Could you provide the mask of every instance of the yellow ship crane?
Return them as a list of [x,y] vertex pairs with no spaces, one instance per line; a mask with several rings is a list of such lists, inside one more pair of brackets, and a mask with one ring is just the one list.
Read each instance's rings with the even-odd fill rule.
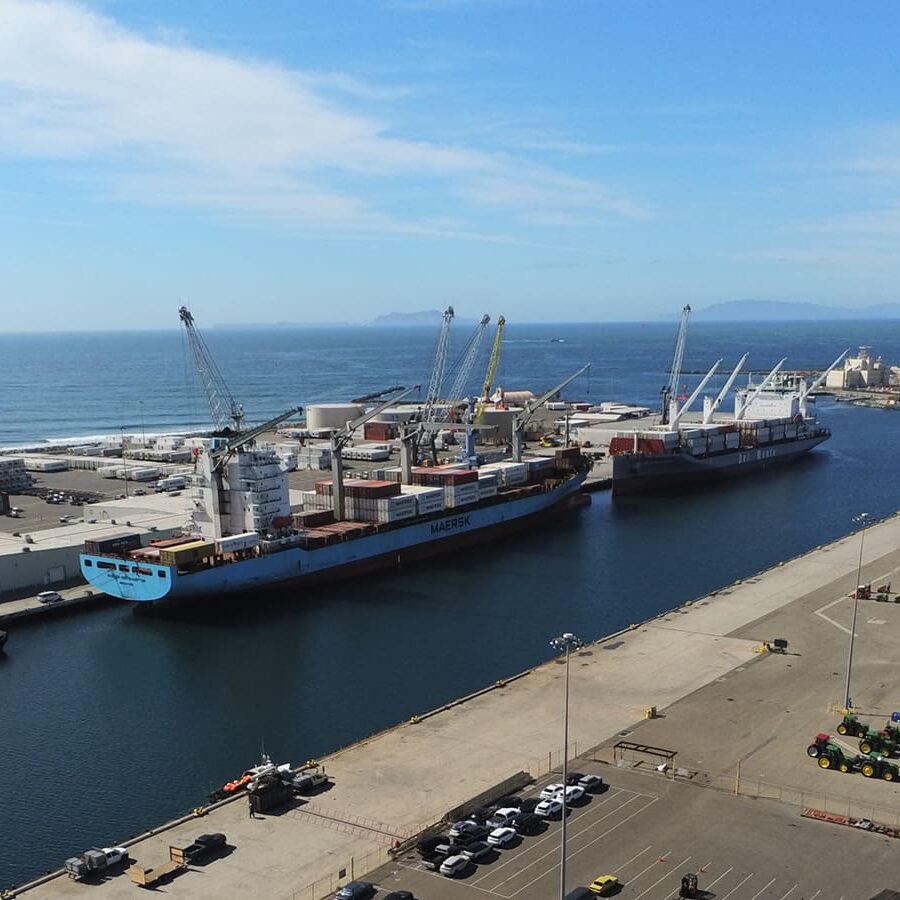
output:
[[497,374],[502,350],[502,340],[505,324],[505,317],[499,316],[493,346],[481,394],[476,409],[474,420],[474,424],[482,424],[485,409]]

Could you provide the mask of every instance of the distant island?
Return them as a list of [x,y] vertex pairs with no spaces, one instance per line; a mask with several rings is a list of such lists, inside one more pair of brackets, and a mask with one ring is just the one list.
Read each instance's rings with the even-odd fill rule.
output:
[[[856,308],[829,306],[810,302],[770,301],[744,299],[718,303],[702,308],[692,310],[692,319],[707,321],[806,321],[900,319],[900,303],[885,303]],[[678,318],[670,315],[665,318]]]
[[[415,327],[428,326],[439,327],[443,314],[441,310],[436,309],[407,313],[394,312],[379,316],[366,324],[372,327]],[[456,315],[453,321],[454,325],[476,325],[476,320]]]

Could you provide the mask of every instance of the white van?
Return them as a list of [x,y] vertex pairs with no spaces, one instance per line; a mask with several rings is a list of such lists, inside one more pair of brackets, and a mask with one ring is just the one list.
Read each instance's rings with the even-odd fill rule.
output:
[[37,595],[37,599],[42,603],[53,603],[61,601],[64,598],[56,591],[49,590],[40,592]]

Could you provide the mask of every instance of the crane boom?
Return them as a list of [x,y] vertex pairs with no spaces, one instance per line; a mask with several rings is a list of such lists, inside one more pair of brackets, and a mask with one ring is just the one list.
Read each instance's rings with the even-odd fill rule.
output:
[[434,356],[428,391],[426,395],[422,417],[423,421],[434,421],[434,410],[442,389],[446,369],[449,344],[450,327],[454,316],[453,306],[448,306],[442,316],[442,321]]
[[464,398],[467,385],[478,354],[485,330],[490,321],[490,316],[485,313],[469,340],[457,366],[456,374],[447,399],[451,402],[446,415],[441,418],[448,419],[453,406]]
[[704,412],[702,423],[707,425],[711,421],[713,416],[727,395],[749,355],[749,353],[745,353],[736,366],[715,400]]
[[591,363],[584,366],[559,384],[549,390],[535,400],[529,401],[525,404],[525,408],[513,418],[512,427],[513,461],[521,462],[523,436],[525,427],[537,411],[541,407],[583,373],[591,369]]
[[833,369],[842,362],[849,352],[849,348],[839,355],[834,361],[815,381],[802,391],[800,398],[801,401],[805,400],[808,396],[822,384]]
[[206,343],[196,325],[193,315],[185,305],[178,309],[180,319],[184,326],[194,359],[198,376],[206,395],[216,428],[221,431],[231,427],[239,433],[243,430],[244,411],[242,406],[235,401]]
[[721,357],[711,368],[694,391],[672,418],[670,427],[673,429],[677,427],[683,415],[687,413],[715,373],[722,361]]
[[401,393],[386,400],[368,412],[346,423],[344,427],[332,435],[331,442],[332,455],[333,493],[333,508],[335,519],[339,521],[343,519],[344,513],[343,464],[341,452],[356,430],[381,413],[390,406],[400,401],[415,391],[420,390],[420,385],[414,385]]
[[672,403],[677,403],[678,382],[680,381],[688,327],[688,321],[691,310],[690,304],[683,307],[669,381],[661,390],[662,400],[662,407],[660,424],[667,424],[672,413],[670,409]]
[[210,452],[212,458],[214,462],[214,469],[219,470],[223,469],[228,460],[242,447],[252,442],[260,435],[274,428],[279,424],[293,415],[302,411],[302,407],[294,407],[259,425],[244,431],[232,435]]
[[735,416],[735,421],[742,420],[747,410],[759,394],[771,383],[786,361],[787,357],[783,359],[775,366],[750,396],[745,395],[743,402],[737,410]]
[[497,373],[502,351],[502,338],[506,322],[505,317],[501,315],[498,320],[494,341],[481,393],[476,409],[474,420],[475,424],[481,424],[487,402],[490,396]]

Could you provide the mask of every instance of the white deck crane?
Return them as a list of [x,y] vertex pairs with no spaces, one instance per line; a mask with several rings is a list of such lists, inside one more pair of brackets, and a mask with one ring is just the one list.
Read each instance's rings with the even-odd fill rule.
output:
[[351,439],[354,433],[361,427],[388,408],[404,399],[410,394],[420,389],[420,385],[415,385],[386,400],[368,412],[351,421],[347,422],[343,428],[333,434],[331,439],[333,486],[333,509],[335,519],[339,521],[343,519],[345,506],[344,499],[342,450]]
[[661,390],[662,404],[660,424],[666,425],[677,412],[677,405],[678,387],[681,376],[683,358],[685,349],[689,315],[691,311],[690,305],[685,305],[682,310],[681,317],[669,381]]
[[723,359],[719,359],[711,368],[694,391],[681,407],[675,411],[669,424],[669,428],[673,430],[677,429],[680,421],[693,405],[717,370]]
[[180,319],[184,326],[194,359],[196,370],[202,386],[205,391],[216,429],[221,432],[232,430],[238,432],[243,431],[244,413],[243,407],[235,401],[196,324],[193,315],[185,305],[178,309]]
[[843,351],[825,371],[807,387],[802,390],[799,399],[801,415],[805,418],[808,416],[808,396],[822,384],[833,369],[842,362],[849,352],[849,348]]
[[733,385],[748,357],[750,353],[745,353],[740,360],[714,401],[705,404],[702,424],[709,424]]
[[563,381],[536,399],[526,402],[523,410],[514,417],[512,424],[512,459],[516,462],[521,462],[525,428],[538,409],[550,400],[579,376],[591,368],[591,364],[587,364]]
[[475,424],[482,424],[485,409],[491,393],[496,378],[502,352],[502,340],[506,322],[505,317],[501,315],[498,320],[492,350],[479,400],[476,409],[474,420]]
[[778,373],[788,358],[782,358],[751,394],[748,388],[742,402],[739,403],[734,417],[735,421],[739,421],[743,419],[747,410],[753,402],[762,392],[766,388],[772,383]]

